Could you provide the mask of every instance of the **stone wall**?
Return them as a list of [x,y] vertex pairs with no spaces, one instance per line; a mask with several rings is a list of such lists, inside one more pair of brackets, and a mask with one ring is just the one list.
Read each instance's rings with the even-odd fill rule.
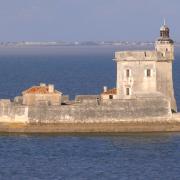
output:
[[93,105],[98,104],[99,104],[99,102],[100,96],[98,95],[78,95],[75,97],[75,101],[76,103],[85,104],[95,104]]
[[[137,93],[149,93],[156,92],[156,62],[154,61],[130,61],[132,62],[126,61],[118,61],[117,64],[117,95],[121,97],[122,98],[127,98],[126,95],[126,88],[130,88],[131,92],[131,95],[135,95]],[[146,70],[150,68],[151,74],[150,78],[146,76]],[[126,76],[126,70],[129,70],[130,72],[129,77]]]
[[0,100],[0,122],[9,122],[14,123],[12,122],[19,123],[26,123],[30,122],[28,120],[28,107],[26,106],[18,105],[14,103],[13,103],[9,100]]
[[26,105],[36,105],[46,103],[44,104],[57,105],[61,105],[61,94],[57,93],[41,94],[33,94],[27,93],[23,95],[23,104]]
[[127,120],[145,119],[150,117],[154,118],[155,117],[170,117],[171,115],[169,102],[164,99],[160,98],[154,98],[150,99],[148,97],[147,99],[131,100],[112,100],[104,101],[101,105],[95,104],[97,105],[84,104],[55,107],[51,106],[51,107],[46,106],[42,107],[29,107],[29,121],[32,123],[38,123],[36,122],[45,123],[77,123],[82,122],[80,123],[101,122],[116,122],[120,121]]
[[104,122],[112,122],[110,123],[116,122],[141,119],[144,121],[148,118],[168,118],[172,116],[170,108],[170,104],[162,95],[157,97],[151,98],[146,97],[128,100],[124,99],[118,100],[103,100],[100,104],[94,100],[94,103],[90,104],[82,103],[76,103],[71,105],[53,106],[25,106],[16,104],[6,100],[0,100],[0,122],[13,122],[36,123],[81,123]]
[[174,95],[173,79],[172,74],[172,63],[171,61],[167,61],[161,62],[163,61],[160,61],[156,62],[156,67],[157,79],[156,77],[157,83],[157,91],[161,92],[163,94],[168,98],[171,103],[171,109],[176,112],[177,112],[177,108],[176,101]]

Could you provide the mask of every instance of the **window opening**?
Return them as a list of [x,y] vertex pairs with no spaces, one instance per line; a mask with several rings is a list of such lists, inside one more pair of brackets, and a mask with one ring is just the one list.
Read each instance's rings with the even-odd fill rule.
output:
[[126,71],[126,76],[127,78],[130,77],[130,70],[128,68]]
[[147,77],[151,77],[151,69],[147,69],[146,71],[146,75]]
[[130,88],[126,88],[126,95],[128,95],[129,97],[130,93]]

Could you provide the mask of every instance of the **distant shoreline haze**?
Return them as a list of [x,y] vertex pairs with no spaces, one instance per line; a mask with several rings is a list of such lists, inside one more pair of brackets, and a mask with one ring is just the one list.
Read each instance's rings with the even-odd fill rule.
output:
[[[50,42],[46,41],[42,42],[29,42],[23,41],[21,42],[0,42],[0,50],[3,48],[39,48],[43,47],[50,48],[54,47],[56,48],[79,47],[77,48],[82,47],[88,48],[95,47],[113,47],[117,50],[116,46],[117,47],[119,47],[123,49],[132,49],[131,47],[135,48],[135,49],[139,47],[140,50],[142,46],[144,48],[154,47],[154,42],[137,42],[119,41],[84,41],[66,42],[60,41],[54,42]],[[180,43],[176,41],[175,45],[176,47],[180,47]]]
[[[0,56],[19,56],[30,55],[41,56],[46,55],[50,56],[63,55],[68,55],[68,56],[88,54],[89,55],[94,55],[92,54],[100,55],[104,54],[105,55],[111,52],[111,58],[115,57],[114,56],[114,52],[116,51],[129,50],[151,50],[154,48],[154,44],[147,44],[143,43],[145,44],[134,44],[114,45],[63,45],[59,46],[47,45],[32,45],[14,46],[10,45],[6,46],[0,46]],[[176,50],[177,48],[179,53],[179,50],[180,44],[176,44]]]
[[72,46],[74,45],[68,46],[49,46],[41,45],[43,46],[38,45],[34,46],[0,46],[0,56],[4,56],[9,55],[7,56],[22,55],[46,55],[55,56],[60,54],[61,55],[69,55],[67,56],[80,55],[89,54],[89,55],[93,54],[100,55],[104,54],[105,55],[110,52],[111,52],[112,56],[111,57],[113,58],[115,51],[126,50],[130,50],[134,49],[139,50],[143,49],[142,50],[146,49],[149,50],[153,49],[154,46],[150,44],[151,45],[86,45]]

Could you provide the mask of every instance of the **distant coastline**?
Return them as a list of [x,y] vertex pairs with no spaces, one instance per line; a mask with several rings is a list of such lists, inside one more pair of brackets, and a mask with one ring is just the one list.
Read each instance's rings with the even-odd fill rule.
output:
[[[39,42],[35,41],[29,42],[31,41],[23,41],[21,42],[0,42],[0,48],[16,48],[41,47],[90,47],[88,46],[97,47],[105,47],[110,46],[119,47],[117,46],[124,47],[150,47],[154,46],[154,43],[152,42],[138,42],[120,41],[74,41],[70,42],[58,41],[45,41]],[[178,47],[180,47],[180,42],[175,42],[175,46]]]
[[70,42],[60,41],[23,41],[19,42],[0,42],[0,47],[13,47],[30,46],[108,46],[110,45],[117,46],[124,45],[122,46],[136,45],[140,46],[149,45],[153,45],[153,42],[137,42],[119,41],[74,41]]

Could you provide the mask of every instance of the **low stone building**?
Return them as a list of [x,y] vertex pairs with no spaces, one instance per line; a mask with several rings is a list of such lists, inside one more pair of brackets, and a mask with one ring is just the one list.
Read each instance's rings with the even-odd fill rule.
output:
[[22,92],[22,104],[25,105],[30,105],[28,106],[35,105],[61,105],[62,93],[54,89],[54,85],[50,84],[48,85],[41,83],[40,86],[34,86]]
[[108,99],[114,99],[114,95],[115,97],[117,93],[117,89],[115,88],[109,89],[106,87],[104,87],[104,90],[102,94],[101,95],[101,99],[107,100]]

